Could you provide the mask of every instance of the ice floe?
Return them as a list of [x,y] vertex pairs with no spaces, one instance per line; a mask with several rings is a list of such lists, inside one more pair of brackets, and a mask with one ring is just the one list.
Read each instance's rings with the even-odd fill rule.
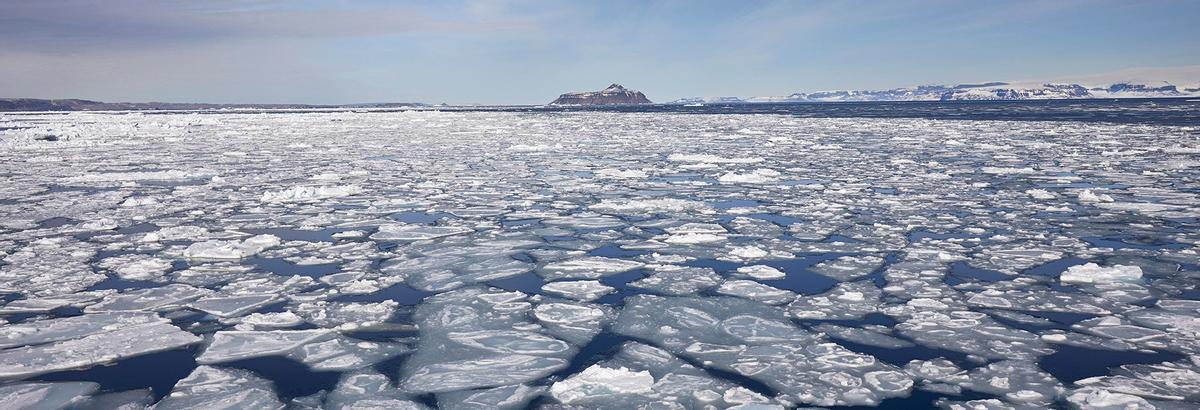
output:
[[[911,118],[810,118],[780,115],[410,110],[393,112],[125,113],[0,113],[0,162],[14,167],[0,185],[0,400],[0,407],[157,408],[756,408],[861,405],[961,408],[1196,408],[1199,402],[1200,302],[1196,302],[1200,201],[1192,187],[1198,167],[1194,127],[1141,122],[1025,121]],[[1096,355],[1097,363],[1060,364],[1080,353]],[[95,375],[139,373],[111,384]],[[162,385],[190,373],[168,393]],[[276,374],[274,363],[303,377]]]

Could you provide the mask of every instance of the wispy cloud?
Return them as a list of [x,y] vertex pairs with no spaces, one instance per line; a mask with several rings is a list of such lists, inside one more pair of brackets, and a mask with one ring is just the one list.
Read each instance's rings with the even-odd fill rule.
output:
[[535,28],[532,20],[513,14],[499,13],[500,7],[492,7],[493,12],[477,7],[467,7],[475,12],[465,14],[426,5],[402,5],[387,3],[339,3],[327,5],[317,3],[273,1],[269,2],[219,1],[192,2],[139,0],[102,2],[49,0],[32,2],[11,1],[0,4],[0,35],[7,40],[5,48],[19,47],[49,52],[94,47],[105,49],[240,39],[284,38],[329,38],[390,35],[410,33],[478,33],[531,30]]
[[496,103],[545,102],[562,91],[591,89],[616,81],[644,90],[655,100],[691,96],[787,94],[794,91],[845,88],[884,88],[921,84],[1052,77],[1085,72],[1105,72],[1133,66],[1175,66],[1200,64],[1200,30],[1194,21],[1200,2],[1184,0],[1064,0],[1060,1],[858,0],[622,0],[591,1],[509,0],[387,1],[181,0],[0,0],[0,91],[7,96],[230,102],[339,102],[401,100]]

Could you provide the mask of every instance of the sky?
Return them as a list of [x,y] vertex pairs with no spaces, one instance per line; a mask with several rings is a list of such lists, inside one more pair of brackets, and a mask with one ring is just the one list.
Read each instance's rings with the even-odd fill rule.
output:
[[549,102],[562,92],[596,90],[615,82],[644,92],[653,101],[667,101],[683,97],[764,96],[837,89],[878,89],[917,85],[1066,77],[1144,67],[1200,66],[1200,0],[1074,0],[1028,1],[894,0],[860,1],[624,1],[310,1],[0,0],[0,97],[81,98],[115,102],[312,103],[407,102],[466,104],[536,104]]

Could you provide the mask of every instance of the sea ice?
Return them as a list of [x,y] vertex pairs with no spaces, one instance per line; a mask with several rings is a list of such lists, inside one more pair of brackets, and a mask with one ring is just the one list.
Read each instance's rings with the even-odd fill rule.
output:
[[639,268],[645,265],[640,262],[596,256],[592,256],[550,263],[544,266],[541,270],[543,276],[550,280],[565,279],[596,279],[606,276]]
[[273,235],[265,234],[251,237],[241,241],[209,241],[193,243],[184,250],[183,254],[186,258],[204,260],[244,259],[254,256],[267,249],[281,244],[281,239]]
[[524,408],[531,400],[545,392],[547,388],[543,386],[530,386],[523,384],[504,386],[487,389],[462,391],[438,394],[438,408],[452,410],[474,410],[519,409]]
[[428,408],[412,399],[407,395],[393,387],[390,380],[385,376],[373,371],[360,371],[344,375],[334,390],[327,395],[323,408],[334,409],[385,409],[408,410],[422,410]]
[[97,265],[109,269],[122,279],[133,280],[153,280],[159,278],[173,267],[170,260],[142,255],[122,255],[113,257],[107,258]]
[[708,205],[702,202],[680,199],[667,198],[663,199],[647,199],[623,201],[616,201],[606,200],[591,206],[590,209],[601,212],[624,213],[636,213],[643,212],[647,213],[664,212],[704,211],[709,209]]
[[339,198],[358,194],[362,192],[361,187],[354,185],[346,185],[344,186],[299,186],[279,191],[274,191],[264,192],[260,198],[261,202],[272,203],[307,202],[333,198]]
[[[389,112],[133,113],[0,113],[0,163],[13,165],[0,187],[0,369],[4,406],[146,407],[160,394],[139,385],[99,389],[84,378],[127,370],[127,356],[150,361],[192,353],[200,362],[253,367],[260,357],[283,358],[341,380],[322,393],[291,397],[314,381],[202,364],[156,405],[160,408],[422,408],[436,402],[440,408],[772,408],[885,404],[969,408],[1089,407],[1196,408],[1200,400],[1200,302],[1193,301],[1200,253],[1196,222],[1200,203],[1192,186],[1200,165],[1192,128],[1118,116],[1115,122],[884,118],[815,118],[771,114],[459,111],[440,109]],[[1046,371],[1076,348],[1103,352],[1111,367],[1064,386]],[[162,368],[124,381],[135,384],[180,370]],[[116,367],[80,372],[75,369],[115,363]],[[1130,365],[1151,356],[1168,362]]]
[[91,382],[34,382],[30,383],[18,383],[0,387],[0,407],[11,409],[50,409],[69,408],[84,402],[87,396],[98,390],[99,385]]
[[571,299],[583,301],[589,301],[594,300],[602,296],[613,292],[615,288],[605,285],[598,281],[592,280],[578,280],[574,281],[567,281],[551,282],[541,286],[544,292],[560,295]]
[[98,302],[84,308],[85,312],[152,311],[167,311],[181,308],[190,302],[212,293],[210,290],[181,284],[171,284],[161,287],[130,290],[122,293],[110,294]]
[[224,368],[201,365],[194,370],[185,378],[176,383],[172,391],[153,407],[157,409],[195,409],[199,408],[220,409],[248,408],[263,409],[284,409],[284,404],[280,402],[273,389],[270,381],[261,378],[246,370]]
[[737,268],[738,273],[744,274],[752,278],[762,280],[774,280],[783,279],[787,276],[784,272],[772,267],[764,265],[751,265]]
[[854,282],[852,283],[842,283],[829,291],[821,294],[797,298],[788,307],[789,313],[794,317],[801,319],[840,320],[847,320],[860,318],[865,315],[877,311],[881,292],[872,282]]
[[200,338],[163,321],[155,321],[139,324],[111,326],[92,333],[76,334],[74,338],[43,344],[16,348],[0,351],[0,378],[8,379],[29,377],[59,371],[82,368],[113,362],[124,358],[173,349],[201,342]]
[[709,268],[687,267],[668,265],[655,268],[649,276],[630,283],[630,286],[649,290],[659,294],[678,295],[694,294],[703,290],[715,287],[721,283],[721,277]]
[[1064,283],[1082,283],[1086,284],[1129,281],[1137,281],[1141,279],[1143,273],[1141,268],[1137,266],[1119,265],[1115,265],[1108,267],[1102,267],[1094,263],[1088,263],[1084,265],[1072,266],[1060,275],[1060,280]]
[[585,370],[551,386],[550,393],[555,399],[567,404],[584,399],[593,399],[597,396],[627,394],[638,394],[651,392],[655,380],[648,371],[635,372],[623,367],[617,368],[606,368],[599,365],[593,365]]
[[793,292],[776,288],[750,280],[725,280],[716,290],[716,292],[724,295],[735,296],[757,301],[768,304],[777,305],[785,304],[795,299],[797,295]]
[[473,231],[472,229],[460,227],[415,225],[392,224],[380,226],[377,232],[369,237],[374,240],[405,241],[412,241],[436,239],[441,238],[469,233]]

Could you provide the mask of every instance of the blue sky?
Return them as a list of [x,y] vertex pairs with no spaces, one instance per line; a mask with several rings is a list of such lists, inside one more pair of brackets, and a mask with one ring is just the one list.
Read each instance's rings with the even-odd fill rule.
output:
[[562,92],[598,89],[615,82],[643,91],[656,102],[691,96],[759,96],[834,89],[870,89],[929,84],[1060,77],[1142,67],[1200,65],[1200,0],[1109,0],[997,1],[923,0],[863,1],[444,1],[422,2],[360,1],[38,1],[0,0],[0,97],[85,98],[109,101],[158,101],[330,103],[404,101],[463,103],[546,103]]

